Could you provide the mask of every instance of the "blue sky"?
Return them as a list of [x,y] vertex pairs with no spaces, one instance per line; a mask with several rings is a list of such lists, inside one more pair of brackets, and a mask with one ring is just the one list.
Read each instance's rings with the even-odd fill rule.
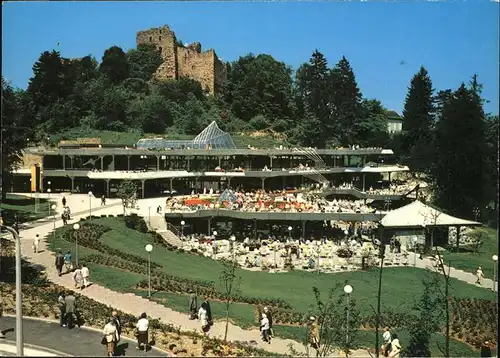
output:
[[64,57],[80,57],[91,54],[100,60],[106,48],[117,44],[126,50],[135,46],[135,35],[137,31],[168,24],[183,42],[200,41],[204,49],[213,48],[224,61],[232,61],[248,53],[266,53],[296,68],[308,59],[316,48],[323,52],[332,67],[344,54],[354,69],[358,83],[365,97],[380,99],[386,107],[401,112],[411,76],[423,65],[428,69],[436,89],[457,88],[462,81],[468,82],[473,73],[477,73],[484,86],[483,96],[491,102],[485,108],[487,112],[498,113],[499,99],[499,47],[498,43],[499,3],[485,0],[455,2],[303,2],[48,2],[3,2],[2,75],[17,87],[25,88],[32,73],[32,65],[43,51],[58,48]]

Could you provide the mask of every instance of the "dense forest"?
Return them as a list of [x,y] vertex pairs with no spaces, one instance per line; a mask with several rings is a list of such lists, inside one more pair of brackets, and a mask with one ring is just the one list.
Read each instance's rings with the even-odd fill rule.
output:
[[248,54],[228,64],[228,79],[220,94],[211,96],[204,92],[199,83],[188,78],[159,82],[153,79],[153,74],[162,61],[159,53],[150,45],[141,45],[126,52],[118,46],[111,47],[104,52],[100,63],[91,55],[76,59],[63,58],[56,50],[43,52],[33,66],[33,73],[26,90],[15,89],[2,78],[2,176],[4,189],[10,178],[10,173],[19,161],[20,151],[30,143],[39,143],[56,134],[63,134],[71,129],[165,134],[169,136],[176,134],[196,135],[214,119],[222,129],[235,134],[262,131],[281,138],[288,143],[319,148],[353,145],[393,148],[402,164],[407,164],[416,174],[424,174],[434,186],[435,202],[450,213],[472,218],[475,207],[485,211],[487,205],[497,206],[498,160],[498,117],[484,113],[481,86],[476,75],[456,89],[435,90],[425,68],[421,67],[410,81],[404,108],[402,133],[392,134],[387,133],[387,110],[378,99],[364,98],[357,84],[353,68],[344,56],[333,67],[319,50],[314,51],[308,61],[295,70],[267,54]]

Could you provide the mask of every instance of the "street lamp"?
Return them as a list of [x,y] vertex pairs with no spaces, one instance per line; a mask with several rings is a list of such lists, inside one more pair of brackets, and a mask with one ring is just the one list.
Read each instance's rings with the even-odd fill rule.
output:
[[150,299],[151,295],[151,253],[153,249],[153,247],[151,244],[147,244],[145,247],[145,249],[148,254],[148,296]]
[[75,233],[80,229],[80,225],[77,223],[76,222],[73,226],[75,239],[75,261],[77,267],[78,265],[78,235]]
[[413,237],[414,251],[414,267],[416,267],[416,262],[417,246],[417,241],[418,241],[417,237]]
[[236,251],[235,243],[236,239],[235,235],[232,235],[230,238],[231,242],[232,242],[233,258],[233,262],[236,261],[236,254],[235,249]]
[[185,237],[184,236],[184,228],[185,222],[183,219],[180,224],[181,224],[181,238]]
[[496,267],[498,259],[498,256],[493,254],[492,259],[494,261],[493,274],[493,291],[496,292]]
[[15,287],[16,293],[16,346],[17,356],[24,356],[23,328],[22,301],[22,291],[21,268],[21,244],[18,232],[11,227],[2,225],[4,224],[1,221],[1,228],[5,229],[12,234],[15,241],[15,277],[16,285]]
[[291,242],[292,236],[292,230],[293,230],[292,226],[289,226],[288,228],[289,234],[289,238]]
[[92,211],[91,198],[92,200],[92,195],[93,195],[91,191],[88,192],[89,200],[89,221],[91,221],[92,214],[91,209]]
[[344,287],[344,291],[347,295],[346,296],[347,303],[346,316],[346,345],[348,348],[349,340],[349,311],[350,295],[353,291],[353,290],[352,286],[348,285],[345,285]]
[[51,211],[50,200],[50,196],[51,190],[49,187],[47,190],[48,195],[49,207],[48,212],[50,217]]
[[53,224],[54,240],[56,236],[55,229],[56,231],[56,206],[54,203],[51,207],[53,211]]

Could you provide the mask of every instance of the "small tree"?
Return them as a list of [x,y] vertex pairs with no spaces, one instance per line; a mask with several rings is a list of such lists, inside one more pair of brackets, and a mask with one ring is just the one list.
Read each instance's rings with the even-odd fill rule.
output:
[[118,187],[117,195],[120,199],[121,197],[124,213],[125,216],[125,210],[127,206],[135,206],[136,202],[136,198],[137,186],[133,181],[127,180],[121,182]]
[[241,276],[236,276],[236,271],[237,265],[235,260],[230,261],[222,260],[223,268],[221,272],[219,277],[225,298],[224,300],[226,321],[224,337],[224,341],[226,341],[228,332],[229,322],[229,314],[231,305],[234,303],[234,297],[239,291],[241,283]]
[[430,347],[429,347],[432,335],[434,332],[438,332],[440,327],[439,323],[442,313],[442,297],[436,295],[438,282],[430,277],[428,276],[423,279],[424,290],[420,299],[413,307],[420,314],[414,319],[412,319],[409,327],[410,339],[406,350],[405,351],[405,356],[414,357],[431,357]]
[[315,306],[312,313],[317,318],[319,327],[318,348],[316,354],[319,358],[329,356],[336,347],[340,347],[345,352],[347,357],[353,345],[355,336],[359,329],[360,324],[359,311],[356,307],[356,303],[354,299],[347,300],[345,292],[339,296],[336,294],[341,285],[337,284],[334,288],[330,289],[326,300],[322,300],[320,289],[313,287],[315,299]]

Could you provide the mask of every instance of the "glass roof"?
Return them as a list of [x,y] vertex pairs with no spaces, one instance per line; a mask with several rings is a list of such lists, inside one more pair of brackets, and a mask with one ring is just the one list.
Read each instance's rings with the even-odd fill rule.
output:
[[187,148],[196,149],[207,149],[207,145],[214,149],[235,149],[236,147],[230,134],[225,132],[220,129],[215,121],[214,121],[203,130],[197,137],[192,140],[169,140],[161,138],[150,138],[140,139],[135,146],[139,149],[183,149]]

